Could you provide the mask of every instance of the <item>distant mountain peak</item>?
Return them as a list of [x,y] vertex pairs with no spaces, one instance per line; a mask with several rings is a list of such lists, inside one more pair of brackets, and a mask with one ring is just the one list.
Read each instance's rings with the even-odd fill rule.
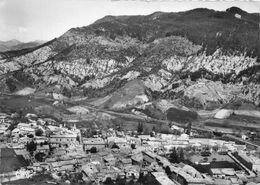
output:
[[26,43],[27,42],[22,42],[16,39],[10,39],[12,40],[4,41],[0,41],[0,52],[3,52],[13,50],[18,50],[27,48],[31,48],[35,47],[44,43],[46,41],[34,41]]
[[21,43],[22,42],[16,39],[12,39],[6,42],[17,42]]
[[16,45],[22,43],[22,42],[16,39],[13,39],[5,41],[0,41],[0,43],[2,43],[10,45]]

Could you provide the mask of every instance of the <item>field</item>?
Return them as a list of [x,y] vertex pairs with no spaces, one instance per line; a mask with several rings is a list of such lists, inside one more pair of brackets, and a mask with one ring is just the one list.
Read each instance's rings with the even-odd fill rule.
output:
[[30,112],[34,112],[34,108],[44,104],[47,104],[50,103],[46,100],[42,99],[36,99],[32,97],[25,96],[7,95],[0,95],[0,109],[3,111],[12,112],[16,112],[21,111],[24,113]]
[[44,116],[55,117],[55,115],[59,115],[65,113],[69,113],[66,109],[65,105],[63,106],[56,107],[52,105],[55,100],[47,97],[26,96],[12,95],[0,95],[0,112],[13,113],[15,112],[20,113],[25,116],[27,113],[35,113],[39,115]]
[[17,156],[14,151],[13,149],[5,148],[1,148],[0,151],[0,173],[5,173],[13,171],[19,169],[20,167],[24,167],[28,165],[27,163],[22,156]]

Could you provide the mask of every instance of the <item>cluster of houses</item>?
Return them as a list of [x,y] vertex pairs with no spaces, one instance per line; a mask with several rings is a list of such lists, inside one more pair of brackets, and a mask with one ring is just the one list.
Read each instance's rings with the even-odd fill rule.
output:
[[[12,118],[8,115],[4,114],[0,114],[0,133],[5,134],[9,131],[10,142],[3,141],[7,147],[12,148],[15,152],[17,156],[21,156],[29,162],[24,173],[19,172],[19,175],[24,174],[24,178],[30,177],[34,174],[50,173],[57,180],[62,180],[65,174],[82,174],[82,181],[99,184],[109,180],[116,181],[119,179],[129,181],[138,181],[142,177],[149,174],[157,183],[164,185],[172,185],[176,184],[189,185],[197,184],[201,185],[212,184],[244,184],[248,182],[253,181],[257,178],[260,167],[260,160],[256,155],[255,151],[248,152],[245,145],[239,145],[234,142],[221,140],[202,138],[192,138],[186,134],[177,135],[156,133],[151,135],[132,135],[124,132],[111,129],[99,133],[90,137],[83,137],[82,131],[75,126],[67,127],[49,118],[38,118],[36,114],[26,114],[27,121],[18,123],[13,129],[9,129],[12,124]],[[214,147],[220,152],[224,152],[232,158],[242,167],[240,171],[236,171],[232,168],[211,168],[210,173],[201,173],[194,166],[183,163],[172,163],[168,160],[173,148],[182,148],[188,150],[187,148],[196,148],[196,151],[201,151],[206,145],[211,153]],[[195,164],[206,165],[210,163],[200,163],[199,161]],[[16,172],[12,172],[12,178]]]

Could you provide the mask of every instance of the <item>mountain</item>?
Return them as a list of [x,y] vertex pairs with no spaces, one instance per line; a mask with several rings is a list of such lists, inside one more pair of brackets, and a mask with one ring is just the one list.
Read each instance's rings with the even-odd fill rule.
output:
[[[256,107],[260,105],[260,76],[258,30],[257,15],[248,13],[237,8],[233,7],[224,12],[201,8],[183,12],[173,13],[156,12],[145,16],[107,16],[88,26],[71,29],[59,37],[36,47],[0,53],[1,57],[0,64],[0,88],[3,93],[14,93],[22,89],[30,87],[36,95],[50,96],[50,94],[63,95],[59,97],[86,97],[89,103],[101,109],[139,113],[162,119],[168,118],[179,121],[180,117],[171,116],[176,114],[181,115],[190,114],[190,118],[196,118],[194,111],[219,109],[238,100],[251,103]],[[157,106],[161,99],[167,102],[163,105],[172,105],[170,111],[164,110]],[[147,103],[152,105],[144,107]]]
[[13,39],[14,40],[4,41],[0,41],[0,51],[6,51],[13,47],[14,46],[21,44],[23,42],[21,42],[17,40]]
[[14,39],[13,40],[5,41],[0,41],[0,52],[4,52],[12,50],[19,50],[27,48],[32,48],[40,45],[44,43],[46,41],[36,41],[24,43]]

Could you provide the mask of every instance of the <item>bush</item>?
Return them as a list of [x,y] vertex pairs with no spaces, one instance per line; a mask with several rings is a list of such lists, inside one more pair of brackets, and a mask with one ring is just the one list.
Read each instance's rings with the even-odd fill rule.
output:
[[33,141],[32,141],[28,143],[27,142],[26,147],[27,151],[32,155],[35,150],[36,152],[37,146],[37,144]]
[[119,149],[119,146],[115,143],[114,143],[111,148],[114,149]]
[[43,162],[46,155],[44,153],[40,152],[35,155],[35,159],[40,162]]
[[43,132],[43,130],[42,129],[38,129],[35,131],[35,135],[38,136],[42,136]]
[[97,153],[97,148],[96,147],[92,147],[90,150],[91,153]]

